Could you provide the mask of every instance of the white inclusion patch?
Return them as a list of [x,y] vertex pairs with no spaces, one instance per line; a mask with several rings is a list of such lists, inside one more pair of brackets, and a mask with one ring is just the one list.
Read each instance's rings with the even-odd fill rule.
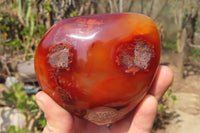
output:
[[49,56],[49,63],[54,67],[59,66],[57,67],[67,68],[69,64],[68,63],[69,58],[68,60],[69,56],[69,49],[65,48],[63,49],[58,51],[54,53]]
[[135,57],[134,62],[135,67],[137,67],[144,70],[145,69],[147,69],[148,65],[149,60],[150,61],[152,54],[152,48],[147,44],[143,41],[138,41],[136,44],[134,52]]

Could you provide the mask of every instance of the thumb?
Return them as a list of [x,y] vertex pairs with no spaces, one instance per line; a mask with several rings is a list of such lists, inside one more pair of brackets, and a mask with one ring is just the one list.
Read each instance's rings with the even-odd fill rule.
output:
[[73,119],[72,115],[61,107],[54,101],[45,93],[43,91],[36,93],[36,101],[37,103],[44,113],[47,120],[47,124],[44,129],[43,132],[44,133],[73,133],[74,131]]

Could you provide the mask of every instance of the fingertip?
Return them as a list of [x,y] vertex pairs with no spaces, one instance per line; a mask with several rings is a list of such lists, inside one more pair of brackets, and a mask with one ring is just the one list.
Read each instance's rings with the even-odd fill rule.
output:
[[163,65],[161,65],[160,68],[160,73],[163,73],[163,76],[166,77],[168,78],[166,78],[167,82],[171,84],[172,83],[174,79],[174,75],[172,69],[167,66]]
[[161,65],[158,69],[157,74],[152,85],[151,89],[149,91],[150,94],[154,96],[155,96],[155,98],[159,101],[163,95],[172,83],[174,78],[173,71],[167,66]]
[[39,91],[35,96],[36,103],[38,104],[39,108],[43,111],[45,111],[45,108],[43,104],[44,102],[44,98],[46,94],[42,91]]
[[46,121],[47,119],[47,124],[45,128],[44,129],[43,133],[46,132],[59,133],[57,132],[62,133],[71,132],[73,129],[73,120],[74,122],[72,115],[67,111],[60,106],[49,96],[45,93],[45,92],[41,91],[37,93],[35,98],[37,103],[38,103],[39,107],[41,108],[45,115]]
[[36,101],[39,105],[39,106],[43,108],[42,110],[44,111],[47,116],[49,115],[47,114],[52,114],[50,115],[51,117],[53,113],[54,114],[62,116],[63,115],[69,114],[66,110],[56,103],[49,95],[42,91],[41,91],[37,93],[36,96]]
[[42,91],[40,91],[36,93],[35,98],[37,100],[39,100],[41,96],[42,96],[44,92]]

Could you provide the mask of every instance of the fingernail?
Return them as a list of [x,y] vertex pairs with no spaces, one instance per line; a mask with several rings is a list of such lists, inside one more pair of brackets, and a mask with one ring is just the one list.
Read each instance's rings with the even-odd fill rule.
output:
[[44,111],[44,107],[42,102],[38,99],[36,99],[36,102],[41,110]]

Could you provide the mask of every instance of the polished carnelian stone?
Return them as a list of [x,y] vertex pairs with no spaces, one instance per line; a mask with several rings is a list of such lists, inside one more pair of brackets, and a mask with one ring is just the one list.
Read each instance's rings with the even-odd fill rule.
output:
[[88,16],[84,16],[69,18],[59,22],[52,26],[44,36],[41,41],[37,49],[35,57],[35,69],[37,78],[42,89],[61,106],[75,115],[100,125],[114,122],[124,117],[129,112],[134,109],[136,105],[140,102],[150,87],[158,67],[160,56],[160,41],[158,32],[154,22],[148,17],[140,14],[126,13],[119,13],[115,14],[104,14]]

